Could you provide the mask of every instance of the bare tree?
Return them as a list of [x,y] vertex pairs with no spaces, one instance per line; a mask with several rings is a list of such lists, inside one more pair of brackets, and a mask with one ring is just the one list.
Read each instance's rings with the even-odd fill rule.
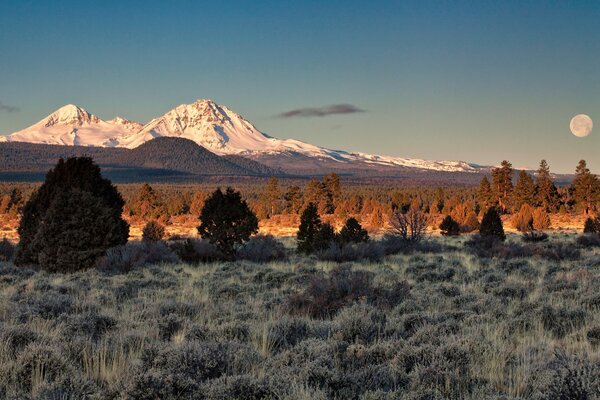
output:
[[402,213],[400,209],[395,209],[392,213],[390,220],[391,232],[394,236],[397,236],[406,241],[413,242],[420,242],[424,237],[429,221],[429,217],[424,213],[418,210],[412,208],[405,213]]

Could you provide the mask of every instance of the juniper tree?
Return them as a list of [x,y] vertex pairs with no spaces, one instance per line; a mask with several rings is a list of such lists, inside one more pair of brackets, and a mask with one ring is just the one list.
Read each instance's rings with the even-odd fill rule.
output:
[[[57,245],[66,259],[76,260],[78,256],[71,257],[68,251],[89,252],[88,260],[103,253],[109,247],[126,244],[129,233],[129,226],[121,217],[124,204],[122,197],[110,181],[101,177],[100,168],[88,157],[73,157],[66,160],[60,159],[55,167],[48,172],[44,182],[23,207],[22,216],[18,230],[20,241],[16,249],[15,264],[19,265],[36,264],[40,263],[40,257],[45,257],[44,264],[51,269],[57,269],[51,266],[59,249],[47,247]],[[81,201],[65,200],[65,193],[71,193]],[[59,238],[46,237],[46,235],[57,235],[53,229],[62,232]],[[90,266],[87,260],[81,267]],[[78,243],[68,243],[71,239]],[[57,198],[63,199],[61,205]],[[78,219],[86,222],[79,224]],[[88,232],[95,232],[92,237]]]
[[460,227],[458,223],[449,215],[447,215],[442,222],[439,227],[440,231],[441,229],[441,234],[445,236],[456,236],[460,234]]
[[346,221],[344,225],[340,231],[339,236],[340,242],[345,243],[355,243],[366,242],[370,239],[368,233],[355,218],[351,217]]
[[142,233],[142,240],[146,242],[154,242],[159,241],[163,239],[165,235],[165,227],[156,221],[152,220],[147,223],[144,227]]
[[501,218],[495,207],[488,209],[484,215],[482,221],[480,225],[480,236],[494,238],[504,241],[506,238],[503,227]]
[[237,246],[250,239],[251,235],[258,232],[258,220],[256,216],[250,209],[246,201],[242,199],[241,194],[229,186],[224,192],[219,188],[210,195],[206,200],[200,214],[200,224],[197,228],[200,236],[207,239],[221,251],[226,258],[233,258],[235,254]]
[[314,203],[309,203],[303,212],[300,219],[300,225],[297,234],[297,251],[300,253],[309,254],[314,251],[314,245],[315,237],[319,231],[322,224],[317,207]]

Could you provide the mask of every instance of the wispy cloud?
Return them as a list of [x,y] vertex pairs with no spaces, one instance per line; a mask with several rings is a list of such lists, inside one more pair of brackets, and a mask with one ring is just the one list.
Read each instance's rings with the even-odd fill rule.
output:
[[0,111],[9,112],[15,112],[19,110],[18,107],[13,106],[5,104],[4,103],[0,101]]
[[284,118],[295,117],[321,117],[338,114],[351,114],[365,112],[365,111],[353,105],[349,104],[338,104],[326,106],[313,108],[304,108],[296,109],[285,112],[278,115],[278,117]]

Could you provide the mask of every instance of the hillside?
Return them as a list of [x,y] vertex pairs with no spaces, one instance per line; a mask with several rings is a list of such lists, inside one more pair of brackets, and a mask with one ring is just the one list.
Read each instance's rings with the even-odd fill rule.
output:
[[263,165],[255,161],[243,159],[242,157],[228,158],[219,156],[187,139],[165,137],[150,141],[134,149],[52,145],[12,142],[0,143],[0,163],[3,167],[0,173],[0,179],[15,180],[10,177],[42,176],[61,158],[76,156],[90,156],[100,165],[107,174],[118,174],[124,181],[150,180],[154,177],[177,176],[190,178],[194,176],[262,176],[281,175],[280,171]]

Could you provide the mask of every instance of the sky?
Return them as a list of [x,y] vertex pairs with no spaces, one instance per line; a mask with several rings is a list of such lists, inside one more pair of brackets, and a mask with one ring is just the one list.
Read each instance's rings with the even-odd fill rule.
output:
[[[118,115],[144,123],[178,105],[207,97],[236,111],[270,136],[296,139],[330,148],[397,156],[446,160],[459,160],[492,166],[507,158],[516,167],[534,167],[545,157],[554,172],[572,172],[580,159],[586,159],[591,170],[600,174],[600,1],[485,1],[283,1],[51,1],[0,1],[0,134],[8,134],[33,124],[65,104],[76,104],[106,120]],[[569,133],[569,119],[582,112],[596,120],[596,129],[587,138],[577,138]]]

